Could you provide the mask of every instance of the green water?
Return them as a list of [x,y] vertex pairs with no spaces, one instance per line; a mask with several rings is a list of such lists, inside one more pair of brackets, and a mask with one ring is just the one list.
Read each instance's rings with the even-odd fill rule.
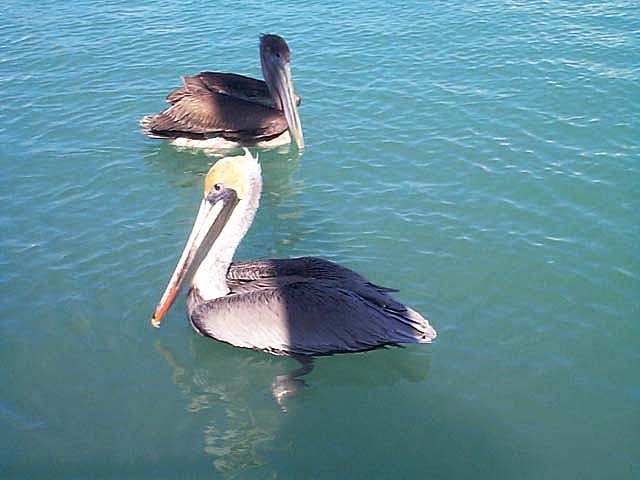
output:
[[[375,2],[287,4],[247,2],[74,2],[4,2],[0,9],[0,232],[0,478],[558,478],[631,479],[640,476],[640,249],[640,11],[637,2],[499,1],[405,3]],[[397,297],[429,318],[440,334],[435,344],[319,358],[303,392],[287,401],[285,414],[269,391],[273,378],[296,367],[294,360],[234,348],[194,335],[187,322],[182,296],[158,331],[148,322],[189,232],[201,194],[202,176],[216,158],[147,139],[138,132],[138,118],[163,108],[163,99],[183,75],[207,69],[259,76],[258,37],[261,32],[279,33],[289,41],[307,148],[301,157],[284,149],[260,152],[265,186],[258,217],[237,252],[237,259],[318,255],[353,268],[375,282],[400,289]]]

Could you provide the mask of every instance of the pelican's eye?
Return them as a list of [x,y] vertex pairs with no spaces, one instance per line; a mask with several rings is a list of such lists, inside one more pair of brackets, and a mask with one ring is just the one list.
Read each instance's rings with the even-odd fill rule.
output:
[[223,183],[215,183],[212,187],[210,191],[206,196],[206,198],[212,205],[222,198],[225,191],[225,187]]

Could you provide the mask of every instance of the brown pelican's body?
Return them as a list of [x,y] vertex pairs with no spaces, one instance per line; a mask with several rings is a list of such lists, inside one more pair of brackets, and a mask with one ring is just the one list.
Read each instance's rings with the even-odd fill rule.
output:
[[394,300],[388,293],[393,290],[372,284],[355,272],[329,261],[312,257],[232,263],[233,254],[250,225],[258,205],[261,187],[260,166],[247,150],[244,156],[223,158],[213,166],[206,177],[204,198],[187,244],[152,320],[155,327],[170,307],[186,277],[195,273],[187,302],[188,315],[193,328],[201,334],[236,346],[255,349],[278,355],[309,356],[365,350],[388,344],[411,343],[430,343],[436,336],[436,332],[420,314]]
[[255,261],[232,264],[227,275],[228,294],[212,301],[203,299],[195,285],[190,291],[187,300],[188,315],[193,328],[201,334],[236,346],[260,350],[279,355],[303,355],[307,356],[366,350],[389,344],[426,342],[431,340],[433,332],[420,315],[394,300],[387,294],[390,290],[370,283],[355,272],[323,259],[311,257]]
[[300,150],[305,147],[297,107],[301,100],[293,91],[290,68],[290,51],[284,39],[276,35],[263,35],[260,40],[261,64],[265,81],[230,73],[202,72],[196,75],[183,77],[183,86],[170,93],[166,99],[171,106],[158,114],[146,115],[140,122],[144,133],[153,138],[166,139],[179,146],[189,146],[205,148],[232,148],[251,145],[272,146],[287,144],[293,140]]

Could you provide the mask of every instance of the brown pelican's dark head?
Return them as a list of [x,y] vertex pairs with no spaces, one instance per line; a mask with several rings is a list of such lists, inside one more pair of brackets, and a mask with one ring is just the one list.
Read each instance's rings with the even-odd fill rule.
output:
[[192,229],[181,256],[162,297],[155,310],[151,323],[158,328],[162,318],[172,305],[186,279],[194,274],[193,284],[199,281],[205,288],[208,280],[207,264],[218,262],[217,254],[231,249],[228,256],[230,261],[239,240],[243,237],[250,225],[257,208],[262,184],[260,164],[246,148],[244,156],[225,157],[214,164],[206,175],[203,198]]
[[265,81],[273,98],[275,106],[283,112],[289,128],[290,134],[300,151],[304,148],[304,142],[301,124],[296,104],[296,97],[294,93],[290,67],[291,53],[286,41],[281,36],[270,34],[263,34],[260,38],[260,52],[261,64]]

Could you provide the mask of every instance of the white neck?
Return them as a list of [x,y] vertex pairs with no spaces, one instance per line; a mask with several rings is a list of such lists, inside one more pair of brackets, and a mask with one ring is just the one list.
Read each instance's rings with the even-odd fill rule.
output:
[[205,300],[210,300],[228,295],[229,289],[225,279],[234,254],[239,244],[251,225],[258,207],[261,188],[261,183],[259,177],[258,180],[250,183],[250,189],[246,197],[240,200],[235,207],[226,224],[213,244],[207,255],[198,268],[193,278],[192,285],[197,288],[201,297]]

